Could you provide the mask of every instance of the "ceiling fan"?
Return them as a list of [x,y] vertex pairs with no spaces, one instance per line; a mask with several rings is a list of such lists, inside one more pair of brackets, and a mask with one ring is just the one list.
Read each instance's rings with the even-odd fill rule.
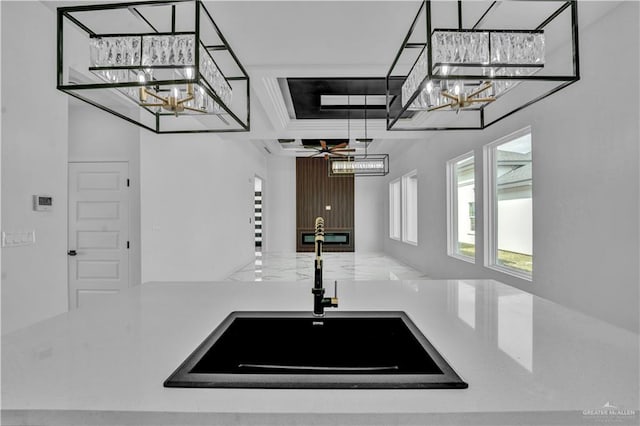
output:
[[326,141],[320,139],[320,148],[312,146],[305,146],[306,149],[312,149],[318,152],[309,157],[316,157],[322,155],[324,156],[325,160],[327,160],[331,157],[344,157],[348,155],[344,153],[353,152],[357,150],[348,148],[347,149],[348,143],[346,142],[331,146],[328,146]]

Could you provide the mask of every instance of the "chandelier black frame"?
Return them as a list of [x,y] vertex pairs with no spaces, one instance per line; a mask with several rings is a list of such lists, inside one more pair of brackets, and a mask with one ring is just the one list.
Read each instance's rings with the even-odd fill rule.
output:
[[[250,86],[249,76],[201,0],[162,0],[63,7],[57,8],[57,88],[74,97],[155,133],[245,132],[250,130]],[[189,43],[189,60],[157,61],[143,60],[143,56],[151,43],[174,43],[179,37],[183,43]],[[94,64],[89,51],[94,48],[97,39],[114,43],[124,41],[134,45],[127,53],[128,61]],[[123,24],[118,22],[123,16],[132,22],[133,30],[119,31]],[[87,44],[86,59],[82,54],[71,57],[70,52],[78,54],[80,41]],[[104,27],[114,25],[115,31],[104,31]],[[96,19],[97,14],[102,14],[103,19]]]
[[[484,1],[488,6],[482,14],[476,11],[473,17],[467,16],[463,10],[463,5],[474,1],[435,2],[423,0],[406,36],[386,76],[386,112],[387,131],[466,130],[483,129],[555,93],[580,79],[578,35],[577,0],[551,0],[547,1],[525,0],[508,2]],[[519,65],[507,64],[450,62],[446,61],[437,62],[434,53],[435,33],[468,34],[483,32],[490,41],[493,34],[502,33],[516,33],[545,34],[547,41],[561,31],[565,39],[553,41],[555,47],[564,42],[563,57],[553,51],[553,59],[563,66],[552,64],[554,69],[548,69],[547,64],[528,64],[524,66],[535,70],[529,75],[514,75],[513,69]],[[492,27],[497,20],[492,18],[492,13],[507,3],[517,4],[523,16],[531,22],[531,15],[527,15],[526,4],[547,4],[552,11],[540,21],[517,29],[511,21],[503,28]],[[454,96],[452,92],[445,93],[449,108],[430,104],[431,108],[416,108],[420,95],[431,88],[434,82],[440,85],[465,83],[473,80],[477,87],[469,92],[470,97],[483,98],[478,101],[470,102]],[[405,83],[418,63],[421,55],[426,55],[426,73],[410,96],[403,99],[401,90],[392,90],[392,81]],[[511,85],[518,89],[501,93],[507,99],[502,103],[501,95],[491,96],[487,90],[496,84]],[[457,7],[457,29],[453,23],[455,13],[434,15],[434,6],[440,10],[444,7]],[[400,102],[402,106],[395,115],[391,113],[393,104]],[[442,18],[445,23],[438,28],[432,20]],[[494,72],[498,68],[509,71],[499,75]],[[489,42],[488,49],[490,58],[492,46]],[[447,73],[447,69],[456,71]]]

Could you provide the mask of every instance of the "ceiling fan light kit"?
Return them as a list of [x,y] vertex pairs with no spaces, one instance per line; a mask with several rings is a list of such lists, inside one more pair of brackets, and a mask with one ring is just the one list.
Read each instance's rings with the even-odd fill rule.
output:
[[201,0],[173,0],[87,5],[57,8],[57,89],[155,133],[242,132],[250,130],[250,104],[248,75]]
[[[423,0],[416,16],[387,74],[387,130],[468,130],[485,128],[579,80],[577,1],[548,0],[494,1],[451,1],[447,2]],[[401,82],[401,90],[390,90]]]

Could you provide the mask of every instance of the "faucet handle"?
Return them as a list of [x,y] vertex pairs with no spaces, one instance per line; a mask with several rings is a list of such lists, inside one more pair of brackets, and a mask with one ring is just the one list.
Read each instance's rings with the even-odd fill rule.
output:
[[331,298],[331,306],[336,307],[338,306],[338,301],[339,301],[337,293],[338,286],[337,281],[336,279],[334,282],[334,297]]

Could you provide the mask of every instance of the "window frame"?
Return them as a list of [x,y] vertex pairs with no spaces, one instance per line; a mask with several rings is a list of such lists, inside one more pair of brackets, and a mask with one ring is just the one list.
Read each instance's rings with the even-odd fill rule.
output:
[[[402,200],[401,177],[389,182],[389,238],[397,241],[401,241],[402,235]],[[397,222],[398,234],[395,233],[396,227]],[[394,215],[397,207],[398,215]],[[397,206],[396,203],[396,196],[397,194]]]
[[[403,242],[411,245],[418,246],[418,219],[419,215],[418,200],[418,173],[416,168],[402,176],[402,194],[401,198],[402,212],[402,221],[401,228],[402,240]],[[409,215],[408,202],[409,198],[407,194],[408,190],[408,181],[414,177],[416,181],[415,198],[415,241],[408,236],[409,230]]]
[[[519,138],[527,134],[531,134],[531,150],[533,153],[533,133],[530,125],[500,138],[483,146],[483,196],[484,232],[484,267],[528,281],[533,281],[533,270],[531,273],[518,269],[509,267],[498,263],[498,199],[496,191],[497,159],[497,147]],[[532,205],[533,203],[533,193],[532,195]]]
[[[458,201],[458,186],[456,168],[458,163],[469,158],[472,159],[474,170],[474,178],[473,182],[474,190],[474,204],[475,202],[475,192],[476,180],[475,178],[476,164],[475,154],[473,150],[446,161],[446,197],[447,219],[447,254],[451,257],[474,264],[476,263],[475,257],[468,256],[461,253],[457,250],[458,246],[458,212],[459,208]],[[474,245],[477,249],[477,238],[474,237]]]

